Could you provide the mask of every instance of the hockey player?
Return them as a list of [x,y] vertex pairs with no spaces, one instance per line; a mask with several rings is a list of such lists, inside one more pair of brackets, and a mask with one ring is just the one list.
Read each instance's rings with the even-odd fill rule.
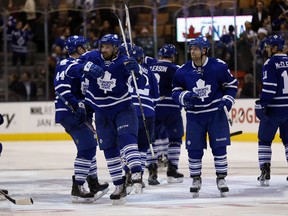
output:
[[189,42],[189,51],[192,59],[179,68],[176,73],[173,83],[173,92],[172,97],[178,104],[185,107],[187,123],[186,128],[186,147],[188,153],[190,176],[192,179],[192,184],[190,191],[194,197],[198,197],[201,186],[201,181],[202,159],[204,151],[207,147],[206,134],[208,133],[210,144],[214,158],[214,163],[217,177],[216,179],[217,187],[220,191],[221,196],[225,196],[229,189],[225,181],[227,174],[228,167],[227,162],[227,152],[226,147],[230,144],[229,125],[224,110],[224,105],[229,112],[234,102],[237,91],[238,81],[232,76],[226,64],[223,60],[208,57],[207,54],[210,44],[205,37],[200,36]]
[[116,190],[109,196],[114,204],[120,204],[125,202],[126,190],[123,180],[120,153],[120,148],[124,153],[127,164],[132,173],[131,177],[134,188],[141,193],[142,189],[141,159],[137,144],[138,124],[138,120],[136,110],[129,92],[127,83],[128,79],[133,71],[137,77],[141,75],[140,67],[135,59],[123,55],[119,55],[119,47],[121,42],[116,34],[106,34],[100,40],[100,52],[95,50],[89,52],[82,56],[82,60],[88,61],[92,61],[103,68],[105,72],[103,78],[98,78],[96,82],[90,83],[85,99],[89,105],[93,107],[95,111],[96,127],[100,143],[99,145],[101,150],[104,150],[104,153],[112,180]]
[[258,131],[258,155],[259,165],[261,172],[260,176],[257,178],[261,186],[269,186],[271,159],[272,151],[271,146],[277,130],[279,129],[281,138],[285,148],[286,159],[288,162],[288,75],[287,77],[288,69],[288,59],[287,54],[283,54],[283,50],[285,42],[284,38],[280,35],[273,35],[268,37],[265,43],[265,49],[267,52],[269,57],[264,64],[262,70],[262,90],[260,95],[260,99],[256,101],[255,108],[255,112],[260,121]]
[[[68,58],[63,60],[57,64],[54,81],[55,91],[60,94],[62,98],[57,97],[55,101],[56,113],[55,115],[56,123],[60,123],[65,129],[65,130],[73,139],[77,149],[77,155],[74,162],[74,174],[72,178],[73,184],[71,194],[73,198],[73,202],[92,202],[108,192],[108,183],[101,184],[98,182],[96,156],[96,149],[97,143],[93,131],[87,126],[86,122],[92,123],[92,112],[83,104],[84,96],[82,93],[84,85],[80,83],[84,77],[93,77],[94,79],[102,76],[104,72],[102,68],[88,61],[81,64],[78,59],[78,57],[89,49],[88,42],[83,36],[70,36],[65,43],[65,48],[69,54]],[[83,186],[86,180],[90,189],[90,192],[86,191]],[[70,105],[72,106],[72,110],[64,103],[64,99]]]
[[[150,65],[150,69],[155,75],[159,82],[160,100],[156,106],[155,129],[155,135],[156,139],[155,143],[157,142],[157,138],[161,134],[167,135],[169,141],[167,149],[168,166],[167,169],[167,178],[168,183],[179,183],[183,182],[183,174],[178,172],[178,165],[182,141],[182,137],[184,133],[183,124],[181,113],[181,107],[173,100],[171,96],[172,92],[172,81],[174,77],[175,73],[179,66],[174,63],[177,52],[175,46],[171,44],[165,44],[159,51],[160,59],[155,63]],[[149,172],[148,185],[156,185],[160,183],[157,179],[157,163],[153,157],[152,159],[148,149],[147,160],[147,165]],[[155,147],[158,152],[159,148],[156,144]]]
[[[136,46],[132,46],[129,52],[131,57],[135,58],[141,66],[142,72],[142,76],[137,79],[138,96],[133,81],[131,76],[129,81],[131,88],[128,90],[131,92],[133,104],[135,105],[138,117],[139,126],[138,133],[138,147],[141,157],[142,173],[142,177],[144,172],[146,163],[146,156],[149,145],[154,142],[155,118],[155,106],[159,99],[159,92],[158,83],[156,78],[154,74],[147,65],[143,63],[144,57],[144,51],[142,47]],[[144,121],[144,117],[146,126],[144,125]]]

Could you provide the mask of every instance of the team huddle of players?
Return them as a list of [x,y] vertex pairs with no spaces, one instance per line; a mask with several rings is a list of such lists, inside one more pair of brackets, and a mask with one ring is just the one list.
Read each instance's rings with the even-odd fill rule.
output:
[[[214,159],[214,165],[216,173],[216,185],[223,197],[229,190],[225,180],[228,171],[227,158],[227,147],[230,143],[230,131],[226,113],[230,111],[235,101],[238,83],[237,79],[231,75],[229,68],[224,61],[207,56],[210,44],[206,37],[199,36],[189,42],[189,52],[191,59],[180,67],[175,63],[177,51],[174,45],[166,44],[158,51],[158,60],[145,56],[143,49],[133,44],[124,44],[116,34],[108,34],[101,37],[99,50],[90,50],[86,37],[74,35],[68,38],[64,44],[69,57],[59,62],[56,69],[54,82],[56,97],[55,101],[56,123],[60,123],[73,140],[77,149],[77,153],[74,163],[74,174],[71,194],[74,202],[92,202],[100,198],[108,192],[109,184],[98,182],[96,151],[98,146],[104,153],[108,169],[115,189],[110,195],[113,204],[124,204],[127,194],[134,193],[142,194],[144,186],[143,175],[146,167],[149,173],[148,185],[160,185],[157,174],[159,158],[165,158],[167,166],[167,183],[182,183],[184,175],[178,172],[178,165],[182,140],[184,132],[181,109],[185,109],[186,115],[186,135],[185,144],[188,155],[189,172],[192,180],[190,191],[193,197],[198,197],[201,186],[202,157],[207,146],[207,134]],[[265,41],[267,53],[269,57],[263,65],[263,88],[259,99],[255,104],[255,112],[260,121],[258,134],[259,142],[259,149],[258,154],[261,173],[258,179],[263,186],[269,186],[271,157],[271,144],[278,128],[285,148],[286,159],[288,159],[288,57],[283,52],[284,40],[281,35],[272,35]],[[83,186],[87,182],[89,191]]]

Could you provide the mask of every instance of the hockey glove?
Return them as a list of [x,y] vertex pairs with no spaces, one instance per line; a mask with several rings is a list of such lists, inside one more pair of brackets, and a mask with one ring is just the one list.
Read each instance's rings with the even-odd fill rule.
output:
[[83,64],[83,73],[86,75],[88,75],[95,79],[100,78],[98,77],[103,77],[104,73],[104,70],[99,66],[89,61],[88,61]]
[[227,109],[229,111],[230,111],[232,107],[235,102],[235,100],[232,96],[228,95],[224,95],[221,99],[221,100],[218,106],[218,110],[222,110],[225,105]]
[[0,116],[0,124],[1,126],[4,122],[4,119],[1,113]]
[[267,121],[269,119],[267,115],[266,114],[266,109],[265,107],[261,105],[260,100],[257,100],[255,103],[255,111],[257,118],[261,121]]
[[125,64],[125,68],[131,73],[134,72],[135,76],[138,77],[141,75],[140,70],[139,64],[138,63],[136,59],[134,58],[130,58],[132,57],[128,58],[127,58],[124,63]]
[[84,124],[86,120],[86,113],[85,104],[81,101],[79,101],[78,104],[77,111],[76,109],[75,115],[75,119],[76,121],[80,126]]
[[179,101],[182,106],[189,108],[193,108],[197,99],[199,98],[198,94],[195,93],[190,91],[185,91],[181,93],[179,97]]

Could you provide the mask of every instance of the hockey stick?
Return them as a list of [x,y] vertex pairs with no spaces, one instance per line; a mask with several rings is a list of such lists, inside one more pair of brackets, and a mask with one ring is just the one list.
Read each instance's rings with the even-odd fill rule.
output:
[[[131,73],[135,89],[137,97],[139,104],[140,110],[142,117],[145,130],[146,134],[149,144],[152,156],[153,157],[155,156],[154,151],[151,140],[148,130],[146,122],[146,118],[145,118],[143,106],[141,100],[139,93],[139,91],[135,76],[134,71],[131,71]],[[112,12],[116,17],[118,20],[119,25],[121,32],[122,37],[126,52],[128,57],[130,57],[129,51],[128,48],[124,31],[121,21],[117,14],[114,12]],[[129,11],[127,10],[124,11],[127,13],[128,11],[128,15],[126,13],[126,16],[127,17],[129,17]],[[130,22],[130,20],[126,20],[129,22]],[[128,27],[130,26],[131,28],[131,25],[128,25]],[[131,45],[132,43],[132,41],[130,41]],[[130,39],[132,40],[132,38]],[[131,29],[130,30],[131,32]]]
[[233,122],[229,115],[229,113],[226,106],[224,105],[223,109],[224,109],[225,114],[230,125],[231,127],[233,124]]
[[[58,98],[73,112],[71,113],[75,113],[75,111],[71,104],[69,104],[69,103],[60,93],[56,91],[55,93]],[[95,134],[96,134],[96,138],[98,142],[98,138],[96,132],[94,128],[89,122],[85,121],[85,125]]]
[[238,135],[240,135],[244,132],[242,131],[236,131],[231,133],[230,132],[230,137]]
[[32,198],[31,198],[15,199],[10,196],[2,191],[3,190],[0,190],[0,194],[1,194],[8,200],[16,205],[32,205],[34,202]]

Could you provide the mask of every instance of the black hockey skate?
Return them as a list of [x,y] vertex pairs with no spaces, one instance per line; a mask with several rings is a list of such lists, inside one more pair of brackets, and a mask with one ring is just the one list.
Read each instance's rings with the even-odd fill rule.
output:
[[261,186],[269,186],[270,174],[270,168],[271,164],[269,163],[264,163],[262,168],[261,169],[261,174],[258,178],[258,182],[259,181]]
[[153,163],[149,165],[148,168],[149,173],[148,182],[149,185],[159,185],[160,183],[157,179],[158,175],[157,177],[158,172],[158,170],[157,172],[158,167],[156,163]]
[[192,194],[193,198],[195,198],[199,197],[199,192],[201,188],[202,184],[202,180],[200,176],[195,176],[194,178],[193,176],[192,186],[190,187],[190,191]]
[[115,205],[121,205],[126,203],[126,196],[127,196],[125,184],[120,184],[122,185],[116,185],[115,188],[114,192],[110,195],[110,199],[112,200],[112,204]]
[[81,202],[85,202],[90,203],[94,201],[94,194],[90,192],[89,192],[85,189],[83,185],[78,185],[76,181],[75,180],[75,176],[72,176],[73,183],[72,188],[71,194],[72,196],[72,202],[76,202],[74,203]]
[[106,194],[109,190],[109,184],[106,182],[102,184],[99,183],[98,178],[93,178],[90,176],[88,176],[86,180],[87,180],[88,186],[90,190],[90,192],[94,194],[94,199],[97,200],[99,199]]
[[125,183],[126,189],[127,194],[129,195],[132,191],[133,190],[133,186],[131,176],[131,171],[129,170],[125,172],[125,176],[123,178]]
[[180,173],[178,173],[177,169],[178,168],[174,165],[169,161],[168,160],[167,175],[168,179],[167,180],[168,183],[182,183],[183,181],[183,179],[184,175]]
[[[1,194],[0,195],[0,201],[6,200],[5,196]],[[8,190],[2,189],[0,189],[4,194],[8,195]]]
[[226,197],[226,193],[229,192],[229,188],[226,183],[225,179],[226,175],[220,174],[218,174],[216,180],[217,187],[220,192],[221,197]]

